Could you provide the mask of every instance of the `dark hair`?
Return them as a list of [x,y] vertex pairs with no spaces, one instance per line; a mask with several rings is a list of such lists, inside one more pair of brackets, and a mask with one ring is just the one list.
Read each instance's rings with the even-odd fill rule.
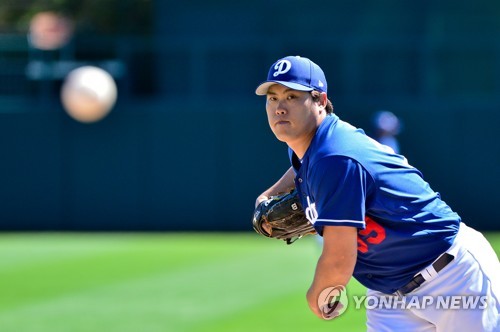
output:
[[[332,103],[328,98],[327,100],[327,104],[325,108],[327,114],[333,114],[334,110],[334,108]],[[320,94],[322,94],[318,91],[314,90],[310,92],[312,93],[311,94],[313,101],[318,102],[320,99]]]

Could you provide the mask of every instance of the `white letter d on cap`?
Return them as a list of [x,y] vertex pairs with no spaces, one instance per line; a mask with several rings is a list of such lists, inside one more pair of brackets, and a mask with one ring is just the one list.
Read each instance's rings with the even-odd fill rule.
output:
[[291,65],[290,61],[286,60],[280,60],[279,63],[278,61],[274,67],[276,70],[273,74],[274,77],[278,76],[278,75],[286,73],[291,69]]

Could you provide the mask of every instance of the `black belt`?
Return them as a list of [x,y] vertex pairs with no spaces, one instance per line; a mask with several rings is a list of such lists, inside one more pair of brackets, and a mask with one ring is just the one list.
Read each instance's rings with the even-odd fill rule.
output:
[[[426,281],[420,272],[407,284],[399,289],[398,289],[397,293],[401,295],[407,294],[411,292],[422,285]],[[443,253],[432,265],[436,272],[440,271],[452,261],[453,261],[454,257],[453,255],[447,253]]]

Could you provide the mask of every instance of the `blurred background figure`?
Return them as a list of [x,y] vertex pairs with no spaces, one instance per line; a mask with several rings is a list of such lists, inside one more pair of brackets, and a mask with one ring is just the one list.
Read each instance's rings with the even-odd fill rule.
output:
[[375,113],[373,120],[374,131],[373,138],[377,140],[380,143],[388,146],[392,148],[396,153],[400,153],[400,146],[397,137],[400,134],[402,125],[400,119],[393,113],[386,110],[382,110]]
[[28,37],[29,42],[31,46],[37,49],[47,51],[59,49],[65,46],[70,40],[73,34],[74,29],[74,25],[71,19],[61,14],[50,11],[36,13],[31,19]]
[[33,82],[33,86],[38,95],[38,98],[42,106],[51,107],[56,100],[62,81],[69,70],[71,65],[71,61],[74,60],[74,47],[71,46],[75,28],[74,21],[67,16],[54,11],[42,11],[33,15],[29,22],[29,29],[27,34],[29,58],[26,70],[26,77]]

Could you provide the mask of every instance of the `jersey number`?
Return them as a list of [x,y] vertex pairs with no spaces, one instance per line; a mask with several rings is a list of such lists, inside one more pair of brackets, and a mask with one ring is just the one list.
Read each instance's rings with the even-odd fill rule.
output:
[[358,251],[362,253],[367,253],[369,244],[378,244],[382,242],[386,237],[384,228],[377,223],[372,219],[370,217],[366,217],[365,220],[366,228],[358,232],[358,236],[357,240],[358,244]]

